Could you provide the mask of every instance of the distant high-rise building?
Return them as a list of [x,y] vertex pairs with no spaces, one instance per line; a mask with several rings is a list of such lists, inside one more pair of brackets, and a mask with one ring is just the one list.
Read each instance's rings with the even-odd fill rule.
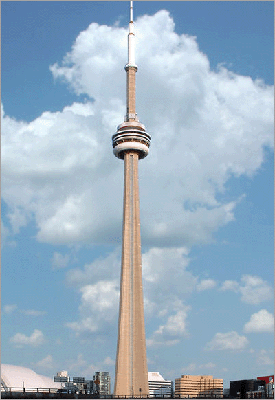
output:
[[110,395],[110,377],[109,372],[96,372],[94,376],[93,377],[93,388],[94,394],[97,394],[105,396],[106,395]]
[[122,260],[121,275],[119,320],[116,364],[114,396],[149,396],[144,317],[144,309],[142,283],[142,271],[140,225],[138,171],[138,161],[148,155],[151,137],[146,133],[145,128],[138,120],[135,108],[135,76],[137,69],[135,62],[134,45],[133,2],[130,1],[130,18],[128,40],[128,62],[125,67],[126,73],[126,90],[127,98],[126,115],[123,123],[118,126],[116,134],[112,136],[113,146],[113,151],[116,157],[124,160],[124,205],[123,228]]
[[182,375],[181,378],[175,379],[175,397],[190,398],[204,397],[217,398],[223,398],[223,379],[216,379],[211,376],[200,376],[186,375]]
[[161,396],[168,397],[172,397],[173,391],[173,382],[171,381],[165,380],[159,372],[148,372],[148,377],[149,393],[150,397],[156,397],[158,396],[163,397]]

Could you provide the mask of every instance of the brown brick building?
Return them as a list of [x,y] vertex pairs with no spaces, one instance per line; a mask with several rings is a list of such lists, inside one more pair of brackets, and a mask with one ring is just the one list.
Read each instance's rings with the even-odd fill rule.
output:
[[217,379],[210,375],[198,376],[192,375],[183,375],[179,378],[175,379],[175,397],[182,398],[195,398],[199,397],[218,398],[223,398],[223,379]]

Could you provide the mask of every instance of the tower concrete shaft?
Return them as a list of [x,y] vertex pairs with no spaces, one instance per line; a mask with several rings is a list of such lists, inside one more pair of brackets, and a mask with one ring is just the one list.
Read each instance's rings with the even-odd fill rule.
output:
[[138,121],[135,108],[135,76],[137,69],[135,62],[133,16],[133,3],[131,0],[128,42],[128,63],[125,67],[126,73],[126,114],[124,122],[118,126],[117,131],[113,136],[113,151],[116,157],[124,160],[124,203],[122,257],[120,291],[120,300],[118,336],[114,396],[149,396],[147,361],[146,356],[146,344],[144,320],[144,309],[142,283],[142,263],[140,229],[139,195],[138,172],[138,161],[148,155],[151,137],[146,133],[144,125]]
[[138,176],[138,161],[139,157],[137,151],[130,151],[124,154],[124,207],[123,230],[122,261],[121,276],[120,299],[119,322],[115,384],[114,395],[119,396],[146,396],[149,394],[148,381],[148,375],[146,353],[146,345],[144,319],[144,306],[143,301],[142,278],[141,244],[140,231],[139,195]]

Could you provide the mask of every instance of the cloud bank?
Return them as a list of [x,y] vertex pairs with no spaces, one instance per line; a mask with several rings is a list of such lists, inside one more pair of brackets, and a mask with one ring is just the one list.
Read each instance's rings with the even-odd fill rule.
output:
[[[213,234],[222,226],[234,220],[234,210],[239,199],[223,200],[225,185],[230,177],[252,176],[264,163],[265,147],[273,147],[273,87],[267,86],[261,81],[238,75],[221,66],[215,71],[211,70],[207,56],[200,51],[195,37],[176,34],[173,20],[167,11],[162,10],[151,16],[140,17],[136,23],[137,51],[137,113],[152,137],[151,155],[140,163],[141,219],[143,244],[153,247],[188,247],[213,240]],[[123,164],[112,155],[111,136],[125,115],[125,73],[123,69],[127,53],[126,28],[103,26],[94,23],[80,33],[64,59],[50,67],[54,78],[66,83],[78,94],[87,94],[88,102],[76,102],[55,113],[46,111],[31,123],[18,121],[2,113],[2,196],[9,209],[8,216],[12,231],[16,233],[31,221],[35,220],[38,241],[56,244],[73,244],[81,242],[119,244],[121,235]],[[54,267],[63,267],[68,260],[59,258],[53,261]]]

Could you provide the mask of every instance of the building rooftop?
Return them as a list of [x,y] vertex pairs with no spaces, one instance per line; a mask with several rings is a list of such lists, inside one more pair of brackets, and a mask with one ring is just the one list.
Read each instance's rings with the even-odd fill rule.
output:
[[165,381],[165,380],[159,372],[148,372],[148,381]]
[[18,388],[18,390],[25,388],[61,388],[61,384],[58,382],[54,382],[52,378],[38,374],[34,371],[29,368],[18,366],[6,364],[1,364],[1,379],[6,387],[11,388]]

